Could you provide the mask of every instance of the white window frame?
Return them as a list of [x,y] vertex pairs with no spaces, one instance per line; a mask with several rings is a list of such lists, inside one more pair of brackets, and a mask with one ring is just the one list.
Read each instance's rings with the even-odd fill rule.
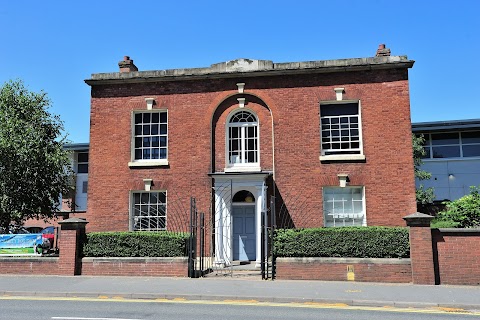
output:
[[[241,108],[233,111],[227,118],[225,129],[225,172],[250,172],[261,171],[260,164],[260,125],[258,116],[253,110],[246,108]],[[240,150],[241,154],[241,162],[237,163],[230,163],[230,152],[229,148],[230,142],[230,128],[240,128],[240,140],[241,146]],[[246,154],[246,132],[248,127],[256,127],[256,144],[257,148],[256,152],[257,162],[247,163],[245,162]],[[256,120],[256,122],[247,122],[231,123],[230,121],[234,116],[243,111],[250,113]]]
[[[361,114],[361,100],[343,100],[339,101],[335,100],[336,101],[324,101],[320,102],[320,144],[321,154],[318,158],[322,161],[333,161],[356,160],[365,160],[365,157],[363,149],[362,119]],[[357,104],[358,108],[358,120],[359,142],[359,148],[351,149],[351,150],[359,152],[355,154],[341,154],[341,149],[338,150],[339,154],[326,154],[326,152],[332,150],[327,150],[323,149],[322,118],[322,105],[336,105],[340,106],[346,104]]]
[[[136,110],[132,111],[131,118],[131,160],[128,164],[129,167],[156,166],[168,166],[169,148],[169,142],[168,144],[169,136],[169,117],[167,109],[155,109],[153,110]],[[158,135],[152,135],[150,136],[166,137],[166,159],[135,159],[135,137],[136,139],[135,130],[135,114],[140,114],[149,113],[167,113],[167,135],[160,134],[160,127]]]
[[[129,215],[129,230],[134,231],[149,231],[153,232],[160,231],[164,231],[168,230],[168,195],[166,190],[153,190],[149,191],[141,190],[133,190],[130,192]],[[154,228],[156,229],[145,228],[135,229],[136,222],[135,209],[135,194],[140,194],[140,200],[142,194],[151,194],[153,193],[159,193],[157,194],[164,193],[165,195],[165,202],[161,203],[164,208],[164,215],[158,215],[155,217],[164,217],[165,221],[165,228]],[[156,216],[151,216],[141,216],[139,217],[149,218]],[[151,206],[153,204],[149,203],[144,205]],[[160,205],[158,202],[156,205]],[[141,221],[141,218],[137,219]],[[149,199],[150,201],[150,196]]]
[[[322,190],[324,225],[326,227],[332,227],[355,226],[367,226],[366,215],[366,211],[365,186],[355,186],[341,187],[327,186],[322,188]],[[327,212],[326,207],[326,202],[331,200],[326,200],[326,191],[329,190],[353,190],[355,189],[361,189],[362,200],[362,213],[344,213],[336,212],[331,213]],[[351,208],[354,208],[353,202],[361,200],[357,200],[353,199],[339,200],[333,200],[334,205],[335,207],[335,203],[342,201],[352,201]],[[332,215],[332,220],[327,218]],[[343,211],[344,207],[340,210]],[[339,192],[339,196],[341,195]]]

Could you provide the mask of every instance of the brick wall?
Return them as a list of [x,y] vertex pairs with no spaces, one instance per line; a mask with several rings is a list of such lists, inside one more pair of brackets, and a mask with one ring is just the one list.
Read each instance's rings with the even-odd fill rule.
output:
[[12,274],[35,275],[58,275],[58,258],[52,257],[0,257],[0,274]]
[[[175,208],[187,208],[187,210],[170,210],[167,219],[175,222],[176,229],[187,228],[189,196],[196,196],[199,210],[209,212],[212,197],[211,180],[207,174],[215,170],[223,171],[225,164],[225,119],[236,106],[237,90],[236,83],[245,82],[246,107],[251,109],[258,115],[260,126],[261,165],[263,170],[273,170],[275,175],[275,188],[286,201],[294,201],[298,195],[306,195],[308,210],[290,210],[291,218],[296,226],[322,226],[322,186],[338,186],[338,173],[347,173],[352,186],[365,186],[367,219],[367,225],[403,225],[402,217],[407,213],[416,211],[411,138],[408,80],[407,69],[262,77],[160,82],[93,86],[91,104],[90,159],[88,206],[88,231],[129,230],[129,198],[131,190],[143,190],[143,178],[154,179],[153,190],[168,190],[168,201],[176,202]],[[367,160],[363,163],[320,163],[320,158],[319,101],[335,100],[334,87],[345,87],[344,99],[360,99],[362,120],[364,152]],[[152,168],[128,168],[131,157],[131,118],[133,110],[146,110],[145,97],[153,97],[157,103],[152,108],[168,110],[168,166]]]
[[158,276],[181,277],[187,277],[188,258],[82,258],[82,275],[105,276]]
[[480,230],[468,229],[433,229],[432,233],[434,253],[437,273],[437,283],[441,284],[464,285],[480,285]]
[[304,280],[346,281],[348,280],[347,266],[353,266],[354,280],[361,282],[379,282],[402,283],[408,283],[412,281],[410,259],[369,259],[347,258],[277,258],[277,279]]

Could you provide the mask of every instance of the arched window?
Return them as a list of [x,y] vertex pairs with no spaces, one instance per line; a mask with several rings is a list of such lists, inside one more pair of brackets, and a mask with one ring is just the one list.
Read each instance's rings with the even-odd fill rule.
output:
[[258,128],[258,122],[256,117],[253,113],[243,110],[234,114],[230,119],[227,125],[227,162],[230,167],[240,166],[259,166]]

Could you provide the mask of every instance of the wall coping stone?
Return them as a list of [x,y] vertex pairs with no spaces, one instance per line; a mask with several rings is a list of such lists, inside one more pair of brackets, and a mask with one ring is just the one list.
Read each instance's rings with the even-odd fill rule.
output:
[[59,258],[57,257],[39,257],[29,256],[19,257],[21,256],[14,257],[4,256],[0,256],[0,262],[40,262],[57,263]]
[[124,72],[100,73],[92,74],[90,79],[84,81],[90,86],[117,83],[133,83],[186,80],[231,78],[240,76],[243,78],[250,77],[297,74],[304,74],[358,71],[381,69],[409,68],[413,67],[414,61],[407,58],[407,56],[380,56],[374,57],[311,61],[279,63],[274,63],[269,60],[237,59],[235,60],[213,64],[209,67],[199,68],[190,68],[163,70]]
[[[480,227],[478,228],[440,228],[436,229],[439,230],[442,234],[449,233],[462,234],[479,233],[480,235]],[[435,230],[434,228],[433,230]]]
[[83,263],[87,263],[91,262],[96,263],[165,263],[178,262],[183,263],[188,261],[188,257],[84,257],[82,260]]
[[402,218],[406,221],[407,226],[414,227],[429,227],[431,222],[434,218],[433,216],[426,214],[418,212],[409,215]]
[[306,264],[311,263],[342,264],[385,264],[389,265],[404,264],[411,264],[411,258],[348,258],[326,257],[284,257],[282,258],[276,258],[277,262],[296,263],[302,263]]

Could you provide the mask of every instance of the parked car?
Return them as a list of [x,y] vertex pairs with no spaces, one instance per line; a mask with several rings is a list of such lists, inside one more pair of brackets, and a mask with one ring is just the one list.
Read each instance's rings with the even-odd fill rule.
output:
[[30,233],[41,233],[41,232],[43,228],[41,227],[26,227],[26,230]]
[[48,241],[48,249],[53,249],[55,241],[55,227],[53,226],[48,226],[48,227],[43,228],[41,232],[43,240],[43,241],[46,245]]

